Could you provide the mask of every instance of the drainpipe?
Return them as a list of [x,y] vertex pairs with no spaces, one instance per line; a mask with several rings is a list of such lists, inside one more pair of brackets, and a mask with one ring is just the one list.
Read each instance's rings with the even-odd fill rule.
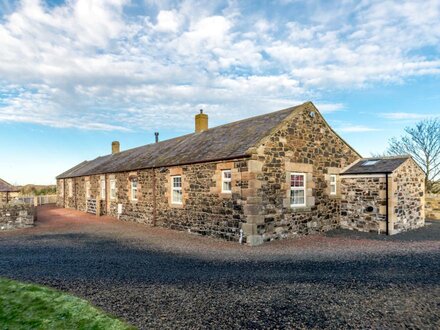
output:
[[388,173],[385,173],[386,179],[386,235],[389,235],[389,197],[388,188],[389,186]]
[[153,195],[153,216],[152,225],[155,226],[156,226],[157,217],[157,213],[156,196],[156,171],[154,167],[153,170],[153,187],[152,191]]

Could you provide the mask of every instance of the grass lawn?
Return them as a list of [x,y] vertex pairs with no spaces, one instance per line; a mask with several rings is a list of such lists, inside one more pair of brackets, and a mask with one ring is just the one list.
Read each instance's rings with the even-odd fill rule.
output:
[[6,279],[0,278],[0,329],[107,329],[134,329],[134,328],[94,307],[88,302],[78,298],[46,287],[30,284],[26,284]]

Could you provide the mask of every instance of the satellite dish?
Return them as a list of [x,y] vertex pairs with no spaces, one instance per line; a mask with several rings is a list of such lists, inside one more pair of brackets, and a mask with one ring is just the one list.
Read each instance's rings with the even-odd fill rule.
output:
[[309,114],[311,118],[314,118],[315,116],[315,112],[311,111]]

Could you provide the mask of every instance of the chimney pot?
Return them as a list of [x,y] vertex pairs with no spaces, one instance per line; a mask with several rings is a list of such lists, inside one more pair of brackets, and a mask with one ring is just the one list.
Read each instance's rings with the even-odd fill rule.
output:
[[119,141],[113,141],[112,144],[112,154],[115,154],[120,152],[120,145]]
[[198,133],[208,130],[208,115],[203,113],[203,109],[200,109],[200,113],[195,116],[195,132]]

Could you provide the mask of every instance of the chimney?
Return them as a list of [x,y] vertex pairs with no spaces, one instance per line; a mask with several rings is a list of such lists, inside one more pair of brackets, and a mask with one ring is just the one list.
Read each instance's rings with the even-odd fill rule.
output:
[[113,141],[112,144],[112,154],[115,154],[120,152],[120,145],[119,141]]
[[155,143],[158,143],[159,141],[159,132],[156,132],[154,133],[155,137]]
[[203,109],[200,109],[200,114],[197,114],[195,117],[195,132],[198,133],[208,130],[208,115],[207,115],[203,113]]

